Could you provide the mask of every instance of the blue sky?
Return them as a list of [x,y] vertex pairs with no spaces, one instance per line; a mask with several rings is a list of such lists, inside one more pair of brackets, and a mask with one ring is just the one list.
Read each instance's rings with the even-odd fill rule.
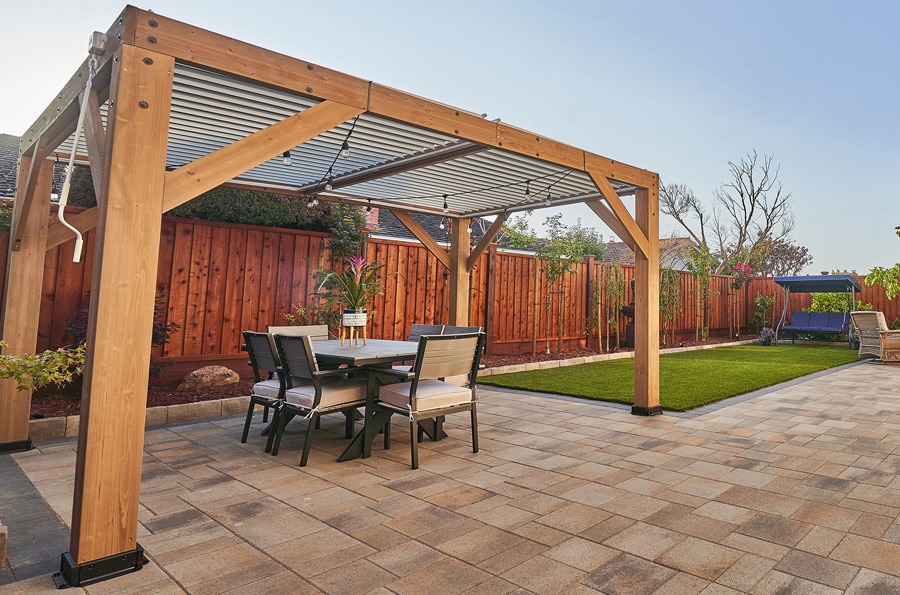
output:
[[[685,183],[710,204],[713,190],[728,180],[728,163],[753,150],[774,155],[786,190],[793,194],[797,225],[793,235],[816,259],[808,272],[852,268],[862,273],[900,261],[900,242],[892,231],[900,222],[900,193],[892,178],[900,169],[900,66],[900,2],[765,1],[741,2],[704,1],[576,2],[507,1],[455,2],[342,1],[241,3],[163,0],[140,7],[345,72],[502,120],[613,158],[659,172],[664,181]],[[0,133],[23,134],[85,57],[89,33],[107,28],[125,4],[96,0],[88,3],[50,1],[5,7],[6,23],[0,42],[6,86],[0,97]],[[566,218],[610,233],[586,207],[566,207]],[[661,236],[678,232],[675,222],[662,218]],[[531,219],[537,226],[550,211],[537,211]]]

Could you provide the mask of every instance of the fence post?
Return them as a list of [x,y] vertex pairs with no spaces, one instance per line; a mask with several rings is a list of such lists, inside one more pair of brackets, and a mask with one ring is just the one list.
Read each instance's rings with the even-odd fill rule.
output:
[[487,268],[485,278],[486,287],[485,290],[485,314],[484,329],[486,333],[486,338],[485,351],[487,355],[493,355],[496,329],[494,322],[496,310],[495,302],[497,277],[497,244],[491,244],[488,249]]
[[[591,336],[594,323],[590,323],[595,296],[594,295],[597,281],[596,279],[595,258],[593,254],[585,254],[584,261],[587,268],[587,274],[585,278],[586,289],[585,294],[586,298],[585,303],[586,308],[585,313],[586,329],[585,327],[586,341],[585,347],[590,349]],[[598,334],[599,332],[599,305],[597,308],[597,316]],[[598,346],[600,341],[598,336]]]

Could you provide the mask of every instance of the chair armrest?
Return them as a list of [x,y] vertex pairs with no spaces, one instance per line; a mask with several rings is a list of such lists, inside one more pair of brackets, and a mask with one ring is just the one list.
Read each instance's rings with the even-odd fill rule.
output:
[[345,376],[350,373],[356,372],[363,371],[363,367],[348,367],[346,368],[341,368],[330,370],[320,370],[313,373],[314,377],[320,378],[334,376]]
[[410,371],[398,370],[391,368],[377,368],[373,367],[366,370],[371,374],[374,374],[391,376],[399,379],[403,381],[412,380],[416,375]]

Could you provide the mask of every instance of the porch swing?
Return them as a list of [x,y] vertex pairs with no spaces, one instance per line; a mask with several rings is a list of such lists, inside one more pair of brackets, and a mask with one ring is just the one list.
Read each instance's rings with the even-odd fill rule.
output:
[[[781,318],[776,328],[775,335],[776,344],[780,333],[791,335],[792,344],[800,334],[819,333],[839,335],[846,334],[848,338],[848,344],[853,348],[853,342],[850,332],[850,312],[855,310],[855,294],[861,292],[861,287],[856,279],[850,275],[818,275],[814,276],[786,276],[774,278],[775,283],[783,287],[783,308]],[[849,293],[844,312],[792,312],[789,320],[786,321],[790,295],[792,293]]]

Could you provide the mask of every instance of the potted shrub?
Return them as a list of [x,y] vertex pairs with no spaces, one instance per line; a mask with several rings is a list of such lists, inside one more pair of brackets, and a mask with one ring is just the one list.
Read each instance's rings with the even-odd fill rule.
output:
[[769,346],[773,344],[774,339],[775,335],[775,331],[769,327],[763,327],[760,331],[758,339],[762,345]]
[[383,293],[386,275],[379,276],[379,272],[387,265],[368,262],[364,257],[347,258],[347,267],[342,272],[334,271],[325,274],[316,293],[326,299],[329,308],[337,304],[343,307],[342,325],[346,327],[356,327],[365,326],[367,322],[368,308],[377,296]]

